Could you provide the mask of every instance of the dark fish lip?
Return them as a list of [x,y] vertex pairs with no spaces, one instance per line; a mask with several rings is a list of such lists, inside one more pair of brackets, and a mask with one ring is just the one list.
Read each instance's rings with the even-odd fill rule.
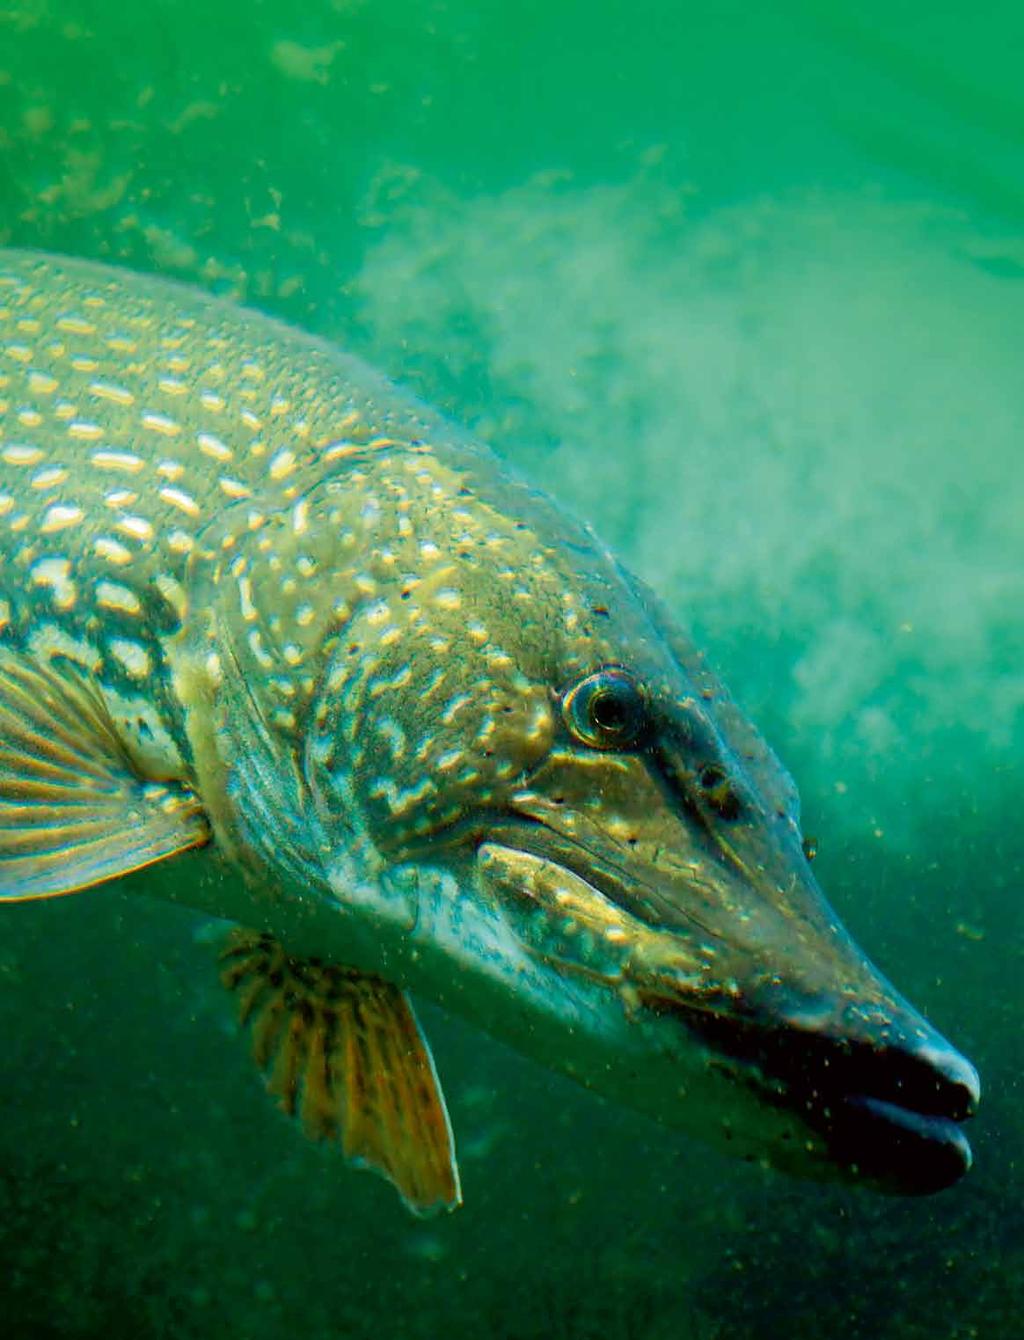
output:
[[972,1150],[956,1118],[925,1113],[867,1095],[851,1094],[832,1104],[825,1136],[831,1155],[846,1169],[853,1180],[866,1182],[882,1193],[897,1195],[930,1195],[946,1189],[961,1179],[972,1167]]
[[704,1045],[735,1068],[734,1075],[774,1107],[796,1113],[817,1136],[843,1178],[891,1195],[928,1195],[951,1186],[969,1171],[973,1161],[970,1145],[960,1126],[976,1112],[980,1086],[975,1068],[936,1033],[914,1047],[828,1034],[778,1023],[773,1025],[661,1000]]

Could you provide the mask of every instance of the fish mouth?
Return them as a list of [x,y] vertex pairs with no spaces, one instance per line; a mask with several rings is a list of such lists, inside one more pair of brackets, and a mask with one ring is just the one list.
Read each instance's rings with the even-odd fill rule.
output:
[[[884,1193],[909,1196],[934,1194],[956,1183],[972,1167],[971,1147],[960,1126],[975,1113],[979,1099],[979,1079],[972,1065],[930,1028],[923,1043],[866,1040],[740,1020],[684,1007],[673,1009],[691,1033],[731,1070],[735,1079],[755,1090],[762,1101],[797,1114],[822,1145],[833,1167],[841,1170],[846,1180],[867,1184]],[[788,1171],[807,1173],[798,1155]],[[788,1167],[785,1150],[775,1162]]]
[[879,1188],[896,1194],[925,1195],[941,1191],[954,1184],[970,1169],[972,1162],[971,1148],[956,1119],[926,1114],[865,1095],[853,1095],[846,1098],[832,1120],[830,1147],[855,1177],[862,1176],[874,1182]]

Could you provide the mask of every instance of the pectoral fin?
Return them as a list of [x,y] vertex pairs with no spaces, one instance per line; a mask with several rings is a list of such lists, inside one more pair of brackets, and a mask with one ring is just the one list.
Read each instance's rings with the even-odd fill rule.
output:
[[340,1139],[345,1157],[355,1165],[372,1168],[392,1182],[413,1214],[426,1215],[458,1207],[461,1198],[451,1127],[429,1049],[405,993],[381,978],[289,956],[271,936],[236,930],[224,952],[223,984],[240,992],[240,1021],[252,1024],[254,1058],[268,1077],[268,1087],[289,1115],[299,1114],[306,1134],[315,1139]]
[[197,798],[182,787],[145,781],[135,770],[99,693],[73,671],[41,665],[19,652],[0,648],[0,902],[63,895],[113,878],[208,841],[209,832]]

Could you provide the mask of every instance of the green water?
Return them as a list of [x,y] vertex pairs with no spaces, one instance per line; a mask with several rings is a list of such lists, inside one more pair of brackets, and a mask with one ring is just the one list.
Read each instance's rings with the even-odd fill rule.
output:
[[723,1159],[589,1096],[426,1009],[460,1144],[466,1207],[445,1222],[412,1223],[384,1183],[344,1171],[332,1152],[308,1147],[261,1093],[196,921],[134,892],[106,891],[5,913],[0,930],[0,1328],[14,1340],[42,1337],[498,1337],[949,1337],[1024,1337],[1024,1233],[1020,1043],[1024,966],[1024,764],[1024,14],[1019,5],[829,4],[448,3],[344,0],[122,4],[59,0],[0,6],[0,241],[122,261],[235,294],[359,350],[479,431],[603,532],[688,621],[799,779],[826,889],[866,950],[981,1068],[986,1090],[970,1177],[934,1200],[900,1202],[788,1181]]

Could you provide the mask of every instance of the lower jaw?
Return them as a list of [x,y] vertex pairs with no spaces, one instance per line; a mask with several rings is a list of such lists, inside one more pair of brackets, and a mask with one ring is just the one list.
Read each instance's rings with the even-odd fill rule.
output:
[[926,1115],[865,1095],[848,1095],[831,1105],[827,1126],[823,1131],[831,1156],[847,1169],[853,1180],[868,1184],[881,1192],[896,1195],[927,1195],[942,1191],[956,1182],[971,1168],[971,1147],[955,1122],[945,1117]]

